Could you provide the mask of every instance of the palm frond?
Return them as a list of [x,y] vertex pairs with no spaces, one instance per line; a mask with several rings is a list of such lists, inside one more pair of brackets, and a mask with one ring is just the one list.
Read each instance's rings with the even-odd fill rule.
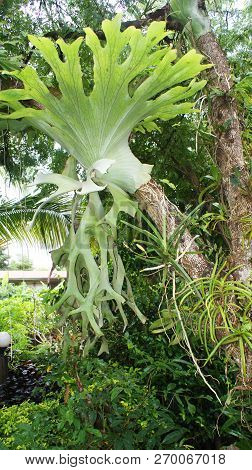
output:
[[37,208],[42,201],[40,195],[29,196],[17,201],[13,200],[0,203],[0,246],[4,246],[12,239],[20,241],[24,240],[28,243],[35,243],[48,249],[52,249],[63,243],[67,235],[70,222],[71,201],[68,199],[62,199],[55,202],[48,203],[46,207],[39,212],[32,228],[29,227],[29,224],[32,220]]

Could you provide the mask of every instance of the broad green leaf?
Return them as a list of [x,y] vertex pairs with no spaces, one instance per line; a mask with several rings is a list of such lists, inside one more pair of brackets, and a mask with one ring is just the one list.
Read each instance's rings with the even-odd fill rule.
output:
[[[205,80],[197,82],[193,79],[210,65],[201,65],[202,57],[194,49],[176,61],[176,51],[169,48],[160,46],[160,41],[168,34],[165,30],[165,22],[152,22],[146,33],[131,27],[121,32],[121,16],[117,15],[113,20],[105,20],[102,25],[107,44],[102,44],[94,32],[89,28],[85,29],[86,43],[93,53],[94,67],[94,88],[88,96],[83,88],[79,51],[83,38],[79,38],[71,44],[67,44],[61,38],[57,42],[64,56],[64,60],[60,60],[55,43],[48,38],[29,36],[29,40],[41,53],[52,69],[57,79],[61,96],[57,97],[53,95],[32,67],[28,66],[21,70],[6,72],[23,82],[24,88],[16,90],[5,90],[0,93],[0,101],[7,104],[14,111],[8,115],[3,112],[0,116],[3,120],[24,118],[28,124],[35,127],[48,134],[73,156],[88,171],[97,161],[112,160],[114,163],[106,169],[106,184],[111,183],[130,193],[134,193],[139,187],[150,179],[151,167],[141,164],[131,151],[128,144],[129,135],[134,128],[150,131],[157,128],[154,120],[159,119],[168,120],[180,114],[193,112],[193,103],[185,101],[194,95],[205,85]],[[40,109],[26,107],[20,100],[34,100],[40,105]],[[140,76],[146,77],[139,85],[131,86]]]
[[[17,68],[20,67],[21,63],[21,56],[9,56],[7,50],[0,46],[0,69],[11,70],[13,70],[13,68]],[[8,43],[6,40],[5,44],[9,44],[12,43],[8,41]]]
[[[129,146],[129,136],[133,130],[148,131],[158,131],[156,120],[168,120],[180,114],[194,112],[194,103],[186,101],[198,92],[205,84],[205,80],[197,82],[195,78],[203,70],[210,66],[201,64],[203,57],[194,50],[177,60],[176,51],[160,44],[167,34],[164,22],[153,22],[145,32],[130,27],[121,33],[121,16],[117,15],[113,20],[105,20],[102,25],[106,40],[103,44],[89,27],[85,29],[87,46],[91,49],[93,56],[93,90],[87,94],[83,86],[79,52],[83,37],[67,45],[61,38],[56,44],[48,38],[29,36],[29,40],[41,53],[50,66],[58,82],[59,95],[53,95],[32,67],[28,66],[23,69],[5,73],[15,77],[23,83],[24,89],[0,91],[1,119],[32,126],[47,134],[62,146],[70,155],[62,174],[38,174],[35,184],[54,184],[59,188],[37,209],[35,216],[44,204],[56,196],[73,191],[75,196],[71,214],[71,227],[63,245],[52,253],[53,264],[67,267],[67,281],[64,293],[52,308],[61,312],[63,325],[72,319],[79,319],[82,325],[83,353],[85,357],[100,337],[101,344],[99,354],[109,351],[103,331],[104,322],[112,323],[120,314],[125,330],[127,321],[124,305],[129,306],[141,322],[145,323],[146,319],[136,305],[130,283],[116,245],[118,213],[122,211],[132,216],[136,213],[137,203],[131,200],[129,193],[133,193],[142,185],[149,181],[152,166],[141,163],[133,154]],[[75,222],[76,208],[83,196],[88,194],[86,209],[76,228]],[[98,192],[106,188],[111,192],[113,205],[106,211]],[[85,170],[87,180],[79,181],[76,170],[77,161]],[[72,344],[67,326],[64,335],[64,354]],[[174,319],[164,311],[163,315],[166,328],[174,327]],[[92,248],[94,242],[98,245],[99,257],[94,256]],[[58,53],[57,46],[61,49],[63,60]],[[13,110],[9,115],[5,109]],[[36,101],[36,106],[30,107]]]
[[170,3],[172,10],[172,16],[179,20],[186,28],[188,31],[192,31],[196,38],[198,38],[210,31],[210,21],[203,10],[199,6],[198,0],[171,0]]
[[28,127],[27,122],[26,124],[25,119],[23,119],[20,121],[16,120],[12,120],[12,121],[5,119],[7,120],[2,119],[1,121],[0,119],[0,130],[8,130],[13,133],[17,133],[22,131],[23,130]]

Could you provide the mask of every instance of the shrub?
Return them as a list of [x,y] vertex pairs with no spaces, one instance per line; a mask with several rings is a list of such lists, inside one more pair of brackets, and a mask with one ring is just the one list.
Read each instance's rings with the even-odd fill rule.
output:
[[155,388],[142,383],[142,372],[138,369],[119,367],[118,363],[106,363],[100,360],[94,360],[87,363],[80,382],[77,384],[64,368],[60,376],[58,368],[52,372],[52,380],[57,379],[53,374],[58,375],[58,381],[62,386],[62,392],[60,401],[52,400],[46,400],[39,405],[24,401],[20,406],[11,406],[0,411],[0,441],[5,448],[10,449],[135,449],[145,449],[164,448],[169,445],[173,448],[183,447],[184,438],[187,434],[187,428],[176,424],[176,416],[159,402]]
[[[26,401],[19,405],[14,405],[7,408],[0,409],[0,448],[7,449],[22,449],[26,450],[31,448],[32,442],[36,442],[36,449],[44,448],[45,443],[44,439],[46,434],[46,424],[48,420],[53,418],[53,415],[58,404],[58,400],[49,400],[39,404]],[[36,436],[29,435],[29,431],[34,420],[40,419],[43,416],[44,425],[41,421],[41,428],[37,429]],[[22,437],[25,433],[26,438],[23,442],[21,436]]]
[[43,336],[49,332],[53,325],[53,315],[46,314],[45,309],[42,303],[41,298],[39,293],[29,288],[24,283],[20,286],[14,286],[3,281],[0,290],[0,331],[6,331],[10,333],[12,337],[13,344],[12,344],[14,352],[24,352],[27,348],[31,346],[32,340],[37,341],[42,341],[45,337]]
[[[134,342],[134,337],[127,335],[125,339],[128,345],[128,354],[125,358],[134,365],[128,366],[123,365],[116,359],[106,361],[94,358],[82,359],[72,355],[68,364],[63,363],[60,357],[52,355],[47,368],[46,384],[50,386],[56,383],[58,388],[56,401],[54,394],[44,396],[44,401],[39,404],[24,402],[19,406],[4,407],[0,412],[0,446],[9,449],[159,449],[219,449],[234,445],[242,449],[251,449],[251,440],[249,434],[251,420],[245,410],[249,403],[249,398],[244,395],[242,404],[239,392],[226,393],[227,384],[222,360],[216,360],[214,365],[205,372],[220,381],[215,385],[222,401],[222,406],[210,393],[181,348],[177,347],[166,350],[166,358],[163,350],[164,342],[155,340],[158,344],[156,348],[157,358],[150,356],[146,351],[138,349]],[[148,347],[152,354],[155,346],[149,342]]]

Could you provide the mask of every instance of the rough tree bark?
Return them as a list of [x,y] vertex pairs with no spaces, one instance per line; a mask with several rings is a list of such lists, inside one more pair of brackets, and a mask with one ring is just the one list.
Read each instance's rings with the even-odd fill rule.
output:
[[[241,219],[246,216],[252,215],[252,198],[250,193],[243,193],[242,188],[248,187],[249,175],[244,157],[241,137],[241,133],[236,100],[232,96],[230,92],[232,90],[233,82],[231,76],[231,72],[227,60],[213,33],[210,32],[198,38],[197,45],[200,51],[214,64],[213,68],[208,70],[208,89],[216,88],[222,92],[212,96],[209,112],[209,117],[216,136],[216,160],[222,175],[222,187],[223,195],[228,207],[229,213],[228,227],[229,227],[231,243],[231,252],[230,261],[233,266],[240,266],[234,274],[237,279],[246,282],[251,278],[252,268],[252,244],[244,239],[244,225]],[[252,376],[252,354],[246,345],[245,349],[247,374],[243,379],[245,387],[250,387]],[[229,354],[240,367],[241,365],[240,350],[235,344],[229,348]],[[239,184],[233,184],[233,177],[237,174],[239,178]]]
[[[166,227],[167,237],[169,237],[179,225],[183,219],[183,216],[176,205],[174,204],[165,196],[163,188],[152,179],[146,184],[140,187],[135,194],[136,198],[146,212],[153,221],[161,233],[163,229],[163,220],[166,219]],[[191,278],[197,278],[208,275],[211,270],[211,265],[203,255],[199,252],[199,248],[196,243],[190,232],[186,229],[182,234],[179,243],[179,253],[190,252],[192,253],[185,254],[181,259],[181,263]]]
[[[252,216],[252,199],[251,194],[245,192],[248,185],[249,175],[243,152],[241,133],[236,100],[231,94],[233,83],[227,59],[225,55],[212,32],[208,32],[197,39],[196,43],[199,50],[214,66],[206,72],[208,81],[208,90],[212,92],[214,87],[220,92],[211,95],[208,115],[216,136],[216,160],[222,176],[222,190],[229,214],[228,226],[230,233],[231,244],[230,263],[233,267],[240,266],[234,274],[236,278],[246,282],[250,278],[252,271],[252,244],[244,240],[244,225],[242,219],[246,216]],[[155,19],[167,21],[167,27],[170,26],[171,11],[169,3],[157,11],[157,16],[153,13],[145,20]],[[205,1],[198,0],[198,8],[206,15]],[[172,25],[173,29],[180,31],[183,25],[174,21]],[[159,207],[156,202],[156,211],[162,211],[162,195]],[[234,184],[235,178],[238,174],[240,184]],[[171,207],[167,201],[167,214]],[[148,198],[148,191],[145,187],[145,197]],[[132,22],[136,27],[140,27],[137,22]],[[153,195],[153,186],[148,188]],[[167,217],[168,226],[172,226]],[[153,210],[148,214],[153,218],[151,214]],[[139,195],[143,191],[138,191]],[[167,15],[170,15],[168,20]]]
[[[241,220],[245,216],[252,215],[252,199],[250,194],[246,194],[244,190],[248,185],[249,175],[243,153],[242,141],[236,100],[232,97],[231,92],[233,84],[230,69],[227,60],[216,39],[213,33],[210,32],[198,38],[197,45],[200,50],[214,66],[213,68],[208,70],[208,89],[217,88],[221,93],[212,95],[209,112],[209,117],[216,136],[216,160],[222,175],[222,188],[224,197],[227,203],[229,214],[228,226],[229,226],[232,250],[231,251],[231,261],[233,266],[242,265],[236,272],[236,277],[243,281],[247,281],[251,273],[252,265],[252,249],[251,244],[244,242],[244,225]],[[239,177],[239,184],[233,184],[235,174]]]

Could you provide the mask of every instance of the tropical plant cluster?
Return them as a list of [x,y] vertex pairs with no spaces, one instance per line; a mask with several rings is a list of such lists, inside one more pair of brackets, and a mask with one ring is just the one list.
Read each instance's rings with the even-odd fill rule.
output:
[[[249,38],[251,5],[239,10],[231,1],[223,2],[209,0],[205,2],[172,0],[160,8],[159,2],[122,0],[118,2],[121,14],[111,2],[88,0],[40,1],[9,0],[0,5],[0,69],[1,77],[0,106],[0,167],[4,185],[0,193],[0,267],[22,269],[26,263],[8,266],[8,247],[13,240],[42,247],[51,252],[52,270],[65,269],[68,277],[56,287],[44,286],[38,291],[24,285],[14,286],[5,277],[0,287],[0,331],[9,331],[13,339],[8,353],[13,382],[27,360],[39,378],[37,388],[28,391],[25,400],[16,400],[14,387],[12,399],[0,402],[0,449],[175,449],[251,449],[252,300],[251,253],[252,234],[251,97],[250,51]],[[9,183],[25,189],[25,196],[15,199],[7,197]]]

